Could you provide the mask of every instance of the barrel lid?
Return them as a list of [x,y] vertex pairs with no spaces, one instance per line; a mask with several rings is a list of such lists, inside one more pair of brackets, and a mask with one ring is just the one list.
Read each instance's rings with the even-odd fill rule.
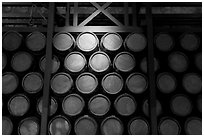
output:
[[97,37],[94,33],[90,32],[83,32],[79,34],[77,38],[77,45],[79,49],[85,52],[89,52],[95,49],[97,46],[99,42],[98,38]]
[[192,94],[196,94],[200,92],[201,92],[202,88],[202,82],[201,78],[198,74],[194,73],[187,73],[189,74],[185,74],[183,78],[183,82],[182,83],[184,88],[187,92]]
[[9,99],[8,103],[8,107],[10,114],[12,114],[14,116],[22,116],[28,111],[30,104],[30,102],[28,98],[23,94],[17,94],[13,96]]
[[150,131],[149,125],[147,121],[147,120],[142,117],[134,117],[136,118],[132,118],[128,123],[128,133],[131,135],[148,135]]
[[17,52],[12,58],[11,65],[14,70],[18,72],[22,72],[27,70],[31,67],[33,59],[32,55],[27,52],[19,51],[21,52]]
[[155,36],[155,43],[157,48],[161,51],[169,51],[173,48],[174,44],[174,40],[169,33],[163,32],[159,33]]
[[109,57],[105,52],[99,51],[97,52],[94,53],[94,55],[93,53],[89,59],[89,64],[92,70],[94,70],[96,72],[103,72],[107,70],[110,66],[111,62]]
[[72,72],[79,72],[85,67],[86,63],[86,59],[84,55],[82,53],[78,52],[73,52],[69,53],[66,57],[64,61],[64,64],[65,68]]
[[2,80],[2,93],[5,94],[9,94],[15,91],[15,90],[18,86],[19,81],[17,76],[15,76],[17,75],[11,72],[5,72],[7,73],[3,73]]
[[[148,58],[144,57],[141,62],[140,64],[140,68],[143,72],[147,73],[147,59]],[[158,59],[154,58],[154,71],[157,71],[159,68],[159,64]]]
[[200,51],[197,55],[196,53],[195,60],[195,64],[198,69],[202,71],[202,53]]
[[7,58],[6,54],[2,52],[2,70],[6,67],[7,63]]
[[89,108],[89,109],[91,112],[92,113],[95,115],[99,116],[103,116],[104,115],[109,111],[111,103],[109,99],[105,96],[101,94],[98,94],[94,96],[89,100],[88,104]]
[[125,40],[125,46],[132,51],[137,52],[144,50],[147,44],[147,41],[145,36],[143,35],[145,34],[139,33],[132,33],[128,35]]
[[[60,66],[60,62],[58,58],[56,58],[58,57],[54,55],[52,58],[52,73],[53,73],[57,72]],[[44,55],[40,60],[39,65],[42,72],[44,72],[45,69],[46,59]]]
[[186,120],[185,125],[185,130],[186,134],[191,135],[202,135],[202,122],[201,118],[195,117],[190,117]]
[[133,93],[138,94],[142,93],[147,89],[148,85],[148,84],[146,76],[140,73],[133,73],[131,74],[130,74],[126,80],[126,85],[129,90]]
[[45,46],[46,42],[46,38],[44,34],[38,31],[35,31],[31,33],[26,37],[26,45],[30,50],[34,51],[38,51],[42,50]]
[[113,73],[109,73],[104,76],[101,83],[102,86],[105,91],[110,94],[116,94],[118,93],[122,90],[123,86],[123,82],[124,84],[123,79],[118,73],[112,72]]
[[13,130],[13,124],[10,118],[5,116],[2,116],[2,135],[11,135],[11,134]]
[[56,34],[55,35],[53,39],[53,44],[56,49],[60,51],[64,51],[69,50],[72,46],[73,45],[75,44],[75,40],[74,38],[70,33],[66,32],[60,32]]
[[3,36],[3,40],[2,44],[4,49],[9,51],[13,51],[19,48],[22,42],[23,38],[23,36],[17,32],[15,31],[10,31],[6,32]]
[[69,94],[69,95],[65,97],[62,103],[62,106],[64,113],[70,116],[75,116],[81,113],[85,105],[85,103],[83,99],[80,95],[76,94]]
[[[142,108],[143,106],[142,110],[143,108],[143,113],[147,116],[149,117],[149,101],[147,98],[144,102]],[[162,107],[160,101],[158,100],[156,100],[156,115],[159,116],[160,115],[162,111]]]
[[200,40],[198,36],[194,33],[185,33],[181,35],[180,39],[180,43],[182,48],[189,51],[193,51],[197,49],[198,49],[198,48],[200,44]]
[[83,116],[77,119],[75,123],[74,129],[76,134],[79,135],[95,135],[97,131],[97,125],[96,121],[91,117],[86,115],[84,116]]
[[134,69],[135,65],[135,59],[133,55],[131,53],[127,52],[122,52],[118,54],[117,54],[115,58],[114,59],[114,67],[120,71],[124,72],[128,72]]
[[18,127],[18,134],[21,135],[37,135],[39,134],[39,130],[40,130],[39,124],[36,117],[30,117],[23,119],[20,123]]
[[111,51],[115,51],[117,50],[122,46],[123,42],[122,38],[118,33],[110,32],[108,33],[106,33],[101,39],[101,46],[103,46],[106,50]]
[[43,85],[43,79],[41,74],[37,72],[31,72],[27,74],[26,74],[23,79],[22,82],[22,87],[23,87],[25,91],[28,91],[26,92],[33,94],[31,93],[36,93],[40,91],[42,89]]

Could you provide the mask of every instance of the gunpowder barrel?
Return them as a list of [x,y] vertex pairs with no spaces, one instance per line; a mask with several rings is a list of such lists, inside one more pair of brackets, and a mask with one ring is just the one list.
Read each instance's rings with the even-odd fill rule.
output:
[[144,118],[140,118],[139,117],[131,119],[129,123],[128,124],[128,133],[131,135],[148,135],[150,131],[150,128],[148,123]]
[[200,40],[198,36],[196,34],[192,33],[185,33],[181,36],[180,40],[180,44],[182,48],[188,51],[192,51],[196,50],[199,46],[200,44]]
[[2,116],[2,135],[11,135],[13,131],[13,124],[10,118],[5,116]]
[[174,44],[174,39],[167,33],[158,33],[155,37],[155,43],[157,48],[162,51],[169,51],[173,48],[175,43]]
[[38,135],[40,130],[40,128],[39,124],[37,120],[37,118],[33,117],[28,117],[30,118],[26,118],[21,121],[18,127],[18,134],[21,135]]
[[185,131],[187,135],[202,135],[202,120],[200,118],[196,117],[191,117],[187,119],[185,123]]
[[3,36],[3,40],[2,45],[5,50],[9,51],[13,51],[17,49],[21,46],[23,38],[23,36],[17,32],[15,31],[10,31],[6,32]]
[[17,75],[11,72],[7,72],[3,74],[2,81],[2,93],[5,94],[9,94],[15,91],[15,90],[18,86],[19,81],[18,83],[18,77],[16,76]]

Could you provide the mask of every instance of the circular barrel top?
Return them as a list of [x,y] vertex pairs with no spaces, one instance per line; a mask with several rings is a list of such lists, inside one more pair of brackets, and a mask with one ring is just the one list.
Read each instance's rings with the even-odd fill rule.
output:
[[63,116],[57,116],[53,118],[49,123],[49,134],[54,135],[68,135],[70,133],[71,129],[71,125],[69,121]]
[[172,37],[167,33],[160,33],[156,35],[155,38],[155,43],[157,48],[162,51],[169,51],[173,48],[174,44],[174,41]]
[[13,92],[14,92],[18,85],[18,78],[14,73],[8,72],[6,73],[4,73],[2,77],[2,93],[5,94],[9,94]]
[[127,116],[131,115],[135,112],[137,105],[136,100],[135,102],[134,97],[131,97],[133,96],[126,94],[122,94],[124,95],[120,95],[119,98],[118,96],[114,103],[115,108],[120,115]]
[[43,79],[41,74],[36,72],[31,72],[24,76],[22,83],[22,85],[25,91],[27,91],[29,93],[35,93],[39,92],[42,88],[43,84]]
[[70,91],[71,87],[73,86],[73,82],[72,78],[69,74],[61,72],[62,73],[58,73],[53,76],[51,82],[51,87],[54,92],[58,94],[63,94],[69,91]]
[[162,135],[176,135],[180,134],[180,126],[177,120],[176,120],[172,118],[166,118],[162,120],[161,120],[159,124],[159,133]]
[[201,78],[198,74],[194,73],[189,73],[185,75],[184,75],[182,84],[183,84],[184,89],[189,93],[193,94],[197,94],[197,93],[201,92],[202,88],[202,82]]
[[104,135],[122,135],[123,133],[123,125],[120,119],[114,116],[109,116],[111,117],[106,117],[108,118],[104,119],[101,125],[101,133]]
[[199,47],[200,41],[199,37],[195,34],[191,33],[186,33],[182,35],[180,41],[180,43],[183,49],[184,48],[186,50],[190,51],[194,51],[195,50]]
[[148,86],[146,77],[142,74],[138,73],[134,73],[130,74],[126,80],[126,85],[129,90],[133,93],[139,94],[144,92],[147,88],[147,86]]
[[10,99],[8,103],[8,108],[10,113],[15,116],[22,116],[28,111],[30,104],[29,100],[26,96],[22,94],[17,94],[19,95],[15,95],[11,98]]
[[84,94],[89,94],[95,91],[95,90],[98,85],[98,81],[96,77],[92,74],[87,72],[88,73],[83,73],[78,76],[76,80],[76,86],[78,91]]
[[188,60],[187,56],[183,53],[179,52],[174,52],[170,54],[168,58],[169,62],[169,67],[176,72],[183,72],[187,69],[188,65]]
[[28,35],[26,39],[26,45],[30,50],[35,51],[41,51],[45,46],[46,42],[46,38],[44,34],[40,32],[36,31],[37,32],[33,32]]
[[77,94],[71,94],[67,96],[66,96],[63,101],[62,106],[64,113],[71,116],[75,116],[81,113],[85,105],[85,103],[82,97]]
[[118,33],[116,33],[110,32],[112,33],[107,33],[102,37],[101,41],[101,45],[104,49],[105,47],[105,50],[111,51],[115,51],[117,50],[122,46],[123,42],[122,38],[121,37]]
[[[53,56],[52,61],[52,73],[53,73],[57,72],[60,66],[60,62],[56,56]],[[40,61],[40,68],[42,72],[44,72],[46,63],[46,59],[45,56],[43,56]]]
[[20,123],[18,129],[20,131],[18,131],[20,135],[38,135],[39,133],[40,128],[38,122],[33,118],[25,118],[27,119],[23,119]]
[[123,79],[118,73],[112,72],[114,73],[109,73],[104,76],[102,80],[102,86],[105,91],[110,94],[116,94],[120,92],[122,90],[123,86]]
[[190,117],[192,118],[188,118],[185,123],[185,130],[186,134],[191,135],[202,135],[202,120],[200,118],[196,117]]
[[85,52],[89,52],[95,49],[97,46],[99,42],[98,38],[97,37],[94,33],[90,32],[83,32],[79,34],[77,38],[77,45],[79,49]]
[[[140,68],[143,72],[147,73],[147,59],[148,58],[144,57],[141,62],[140,64]],[[157,59],[155,57],[154,60],[154,71],[157,71],[159,68],[159,63]]]
[[19,48],[22,42],[23,37],[22,36],[22,35],[17,32],[13,31],[10,31],[6,32],[3,36],[3,40],[2,45],[4,49],[9,51],[13,51]]
[[[50,116],[54,114],[55,114],[56,110],[57,112],[58,105],[57,101],[53,98],[55,97],[51,97],[51,101],[50,99],[51,103],[50,106],[50,110],[49,114]],[[43,101],[42,97],[38,100],[37,109],[38,112],[41,116],[42,112]]]
[[177,95],[173,97],[171,101],[171,109],[173,113],[179,116],[186,116],[190,114],[192,110],[192,104],[188,97],[184,95]]
[[147,121],[142,118],[134,118],[129,122],[128,127],[128,131],[130,135],[148,135],[149,133],[149,125]]
[[[146,99],[143,104],[143,108],[141,109],[143,109],[143,113],[147,116],[149,116],[149,101],[150,100]],[[160,102],[158,101],[160,100],[156,100],[156,115],[159,116],[160,115],[162,111],[162,107]]]
[[82,53],[78,52],[71,52],[71,53],[67,55],[64,61],[64,64],[65,68],[71,72],[73,72],[73,73],[82,71],[86,64],[86,59],[84,55]]
[[13,130],[13,124],[11,120],[9,120],[11,119],[5,116],[2,116],[2,135],[11,135]]
[[109,99],[105,96],[101,94],[98,94],[94,96],[89,100],[88,106],[89,104],[89,110],[94,114],[98,116],[102,116],[104,115],[109,111],[111,103]]
[[95,135],[97,131],[97,125],[96,121],[92,118],[88,116],[83,116],[79,118],[78,118],[75,123],[75,127],[74,128],[76,135]]
[[70,33],[64,32],[60,32],[56,34],[55,35],[53,39],[53,44],[56,49],[60,51],[64,51],[68,50],[73,46],[75,42],[74,38]]
[[197,54],[196,53],[195,60],[195,64],[197,68],[201,71],[202,71],[202,53],[201,52]]
[[159,74],[159,76],[157,78],[157,85],[159,89],[162,93],[170,93],[174,91],[176,87],[177,83],[175,82],[177,82],[175,76],[170,73],[166,72]]
[[132,51],[137,52],[141,51],[146,47],[147,43],[146,37],[142,34],[138,33],[131,33],[133,34],[129,34],[126,38],[125,41],[125,45],[128,49]]
[[7,57],[5,53],[2,53],[2,70],[6,67],[7,63]]
[[22,72],[27,70],[31,67],[33,59],[31,55],[32,54],[30,54],[26,52],[17,52],[12,58],[11,65],[14,70],[18,72]]
[[118,70],[124,72],[128,72],[134,69],[136,63],[135,60],[134,56],[130,53],[128,52],[122,52],[118,54],[117,54],[115,58],[114,59],[114,67]]

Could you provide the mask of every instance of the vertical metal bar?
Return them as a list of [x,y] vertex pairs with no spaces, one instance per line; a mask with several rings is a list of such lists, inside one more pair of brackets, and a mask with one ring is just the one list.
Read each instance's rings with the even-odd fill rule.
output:
[[129,15],[128,10],[129,12],[128,3],[126,1],[124,4],[124,18],[125,26],[129,26]]
[[78,24],[78,2],[74,2],[74,13],[73,26],[77,26]]
[[44,80],[43,97],[43,105],[41,119],[41,135],[46,135],[47,133],[47,128],[49,109],[49,105],[50,101],[49,96],[50,81],[52,68],[52,39],[54,28],[54,18],[55,8],[55,4],[54,2],[50,2],[49,5],[48,23],[47,32],[46,49],[46,60],[44,76]]
[[133,25],[133,26],[137,26],[137,14],[136,10],[137,6],[136,8],[136,3],[133,3],[132,8],[132,12],[133,18],[132,16],[133,21],[132,19],[133,23],[132,21]]
[[151,134],[156,135],[157,133],[157,123],[156,106],[156,97],[155,82],[154,65],[154,55],[153,38],[153,27],[152,14],[152,10],[151,3],[147,3],[146,6],[146,12],[147,30],[148,48],[148,68],[149,78],[150,88],[149,86],[150,91],[149,102],[149,106],[151,122]]
[[70,3],[68,1],[66,9],[66,26],[70,26],[69,20],[70,16]]

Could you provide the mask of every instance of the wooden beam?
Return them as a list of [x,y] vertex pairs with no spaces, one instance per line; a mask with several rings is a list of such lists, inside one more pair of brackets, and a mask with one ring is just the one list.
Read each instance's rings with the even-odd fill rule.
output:
[[66,23],[65,24],[66,26],[70,26],[69,20],[70,16],[70,3],[68,1],[66,8]]
[[132,6],[132,12],[133,18],[132,16],[133,20],[132,21],[134,22],[132,22],[133,26],[137,26],[137,16],[136,7],[136,3],[133,3]]
[[41,119],[41,131],[40,129],[41,135],[45,135],[47,134],[48,120],[49,112],[50,100],[49,96],[50,88],[50,83],[52,67],[52,40],[54,28],[54,18],[55,8],[55,4],[54,2],[50,2],[49,5],[48,26],[47,29],[46,50],[46,62],[45,67],[44,78],[43,95],[43,104]]
[[148,65],[149,83],[149,88],[150,92],[149,99],[149,104],[151,127],[151,133],[152,135],[156,135],[157,133],[157,123],[156,106],[156,97],[155,82],[154,65],[154,55],[153,38],[153,27],[152,14],[152,10],[151,3],[147,3],[146,8],[146,15],[147,27],[147,31],[148,49]]
[[6,32],[12,30],[19,32],[29,32],[38,31],[43,32],[47,32],[47,28],[43,27],[2,27],[2,32]]
[[128,3],[126,1],[124,4],[124,18],[125,26],[129,26],[129,15],[128,11],[130,10],[128,10],[129,6],[128,8]]
[[74,13],[73,26],[78,26],[78,2],[74,2]]

